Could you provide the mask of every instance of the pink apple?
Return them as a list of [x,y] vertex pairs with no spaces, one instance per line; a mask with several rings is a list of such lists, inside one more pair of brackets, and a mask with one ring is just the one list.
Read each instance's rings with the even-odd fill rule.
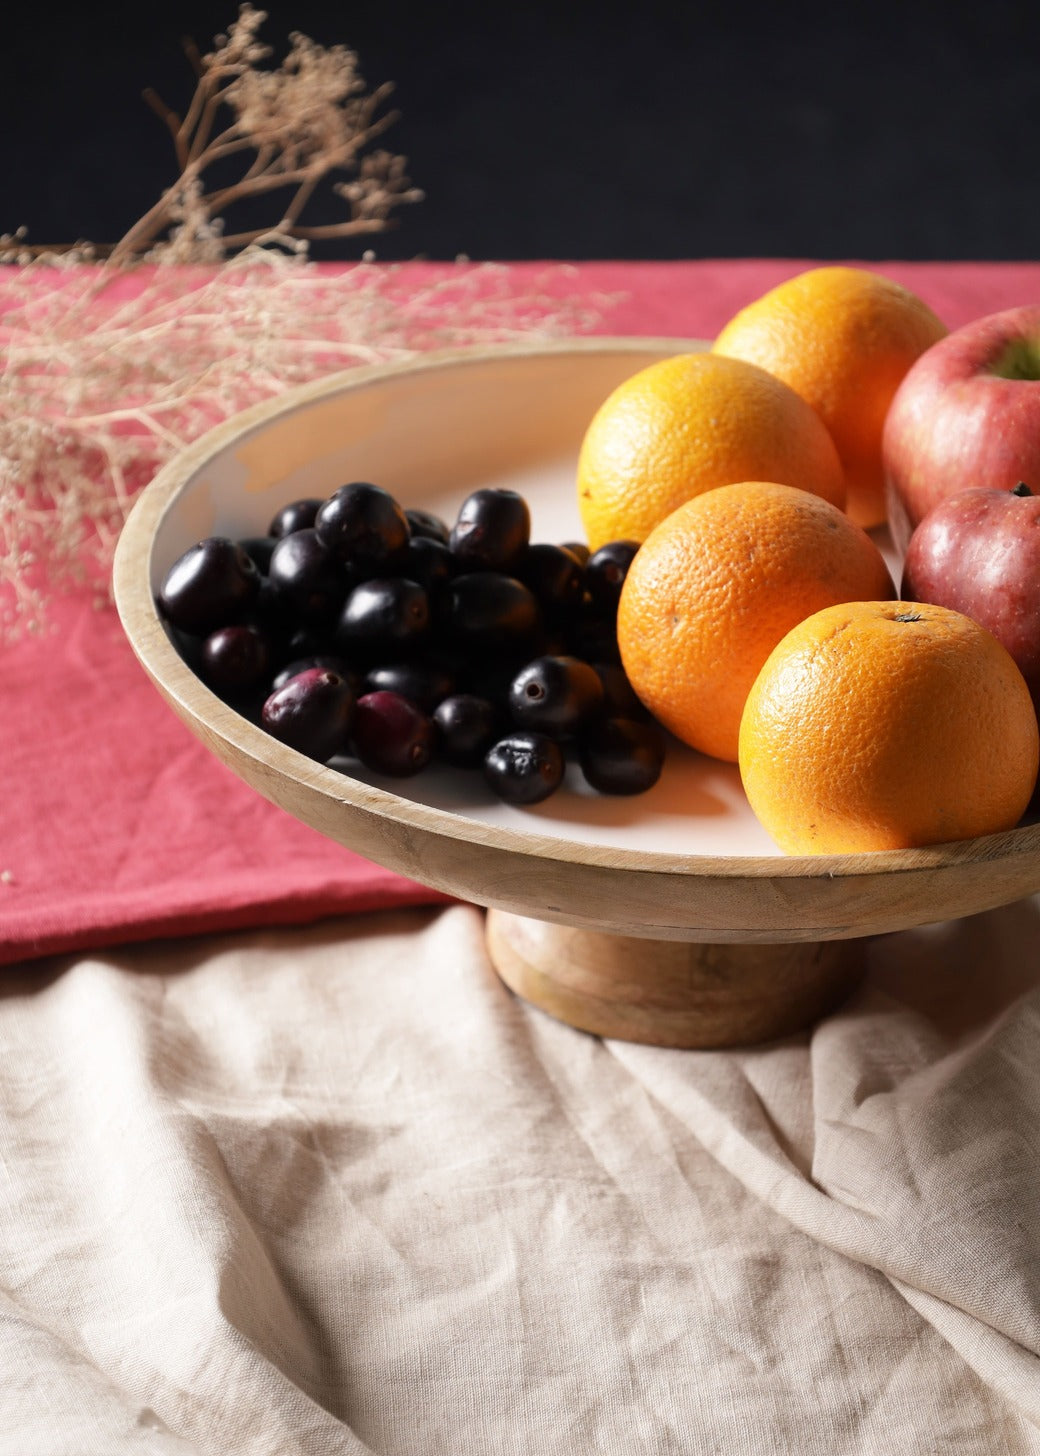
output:
[[990,631],[1006,648],[1019,667],[1030,688],[1035,705],[1040,709],[1040,497],[1021,485],[1011,490],[972,488],[947,497],[925,515],[912,534],[904,560],[901,599],[941,605],[962,612]]
[[1022,480],[1040,492],[1040,305],[1024,305],[975,320],[938,341],[915,361],[896,392],[886,418],[882,448],[889,525],[897,549],[904,550],[914,527],[939,500],[972,486],[1007,491]]

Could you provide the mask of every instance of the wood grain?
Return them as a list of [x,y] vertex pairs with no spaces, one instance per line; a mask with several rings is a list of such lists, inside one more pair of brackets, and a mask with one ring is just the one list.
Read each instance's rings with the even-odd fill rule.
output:
[[489,955],[502,980],[516,993],[549,1014],[581,1030],[606,1037],[675,1048],[710,1048],[755,1043],[792,1034],[810,1025],[852,991],[864,972],[864,940],[794,944],[684,944],[652,941],[552,925],[534,919],[490,911],[486,931]]

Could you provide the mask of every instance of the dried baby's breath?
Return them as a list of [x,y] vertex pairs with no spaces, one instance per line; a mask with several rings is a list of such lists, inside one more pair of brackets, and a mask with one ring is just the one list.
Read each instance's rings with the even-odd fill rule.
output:
[[[243,5],[238,22],[200,62],[200,85],[183,120],[164,110],[183,166],[180,181],[112,249],[87,245],[33,252],[19,233],[0,240],[7,266],[0,266],[0,639],[45,626],[50,593],[81,583],[106,598],[113,547],[135,495],[176,452],[220,420],[292,386],[356,364],[388,361],[431,347],[495,342],[587,330],[597,318],[595,301],[579,306],[546,277],[519,295],[508,270],[497,265],[445,266],[420,275],[368,259],[333,269],[310,261],[300,215],[318,180],[344,166],[352,176],[338,187],[352,212],[336,235],[379,231],[409,190],[402,159],[381,151],[359,156],[379,127],[374,112],[383,96],[366,92],[352,53],[338,46],[326,51],[299,35],[278,72],[257,72],[268,51],[256,38],[263,13]],[[242,182],[254,196],[273,189],[276,180],[294,189],[288,208],[268,231],[228,237],[220,210],[242,194],[207,192],[202,160],[237,149],[244,138],[255,154]],[[229,107],[234,121],[218,131],[217,113]]]
[[518,295],[504,266],[449,267],[417,286],[406,267],[362,261],[334,271],[256,243],[212,270],[158,264],[117,275],[86,265],[40,265],[0,272],[0,637],[40,628],[45,619],[47,591],[82,583],[106,584],[114,545],[136,493],[174,453],[225,417],[296,384],[354,365],[393,360],[423,349],[583,331],[594,322],[594,311],[553,295],[548,280]]
[[[105,257],[118,267],[143,256],[155,262],[209,263],[264,236],[293,241],[351,238],[385,231],[398,207],[422,200],[422,192],[410,184],[404,158],[372,147],[397,117],[383,108],[393,88],[387,82],[369,90],[355,52],[344,46],[321,47],[299,32],[290,36],[289,52],[278,67],[264,68],[272,52],[257,37],[267,14],[243,3],[235,23],[205,55],[187,46],[196,74],[195,90],[182,116],[149,88],[144,94],[171,134],[180,175],[114,245],[79,245],[79,256]],[[266,225],[228,233],[227,219],[237,206],[260,200],[280,209]],[[305,225],[306,206],[322,188],[345,203],[344,217],[319,225]],[[15,262],[56,250],[27,244],[24,235],[0,236],[0,261]]]

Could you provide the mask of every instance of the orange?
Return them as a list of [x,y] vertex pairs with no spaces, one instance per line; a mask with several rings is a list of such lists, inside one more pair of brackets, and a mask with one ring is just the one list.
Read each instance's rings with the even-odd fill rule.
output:
[[1028,688],[1012,658],[990,633],[966,616],[946,608],[912,603],[867,601],[826,608],[796,626],[772,652],[748,696],[740,732],[740,768],[747,798],[760,821],[783,850],[797,855],[901,849],[973,837],[1013,828],[1027,807],[1038,771],[1038,727]]
[[678,509],[655,528],[633,558],[621,593],[616,631],[623,664],[636,693],[650,711],[681,740],[706,754],[732,761],[737,760],[739,727],[745,699],[768,654],[794,625],[822,607],[839,602],[897,594],[880,550],[869,536],[834,505],[796,487],[770,482],[744,482],[709,490]]
[[921,298],[892,280],[866,270],[836,265],[809,269],[774,288],[739,312],[722,330],[711,347],[717,354],[756,363],[784,381],[816,409],[831,433],[844,467],[848,515],[867,528],[885,521],[881,441],[885,418],[898,385],[917,358],[949,331]]
[[615,539],[642,542],[656,525],[685,501],[716,486],[752,479],[777,480],[810,490],[840,506],[844,504],[843,473],[834,444],[817,416],[794,391],[756,366],[703,352],[667,358],[641,370],[617,387],[596,412],[581,443],[577,474],[579,510],[591,550]]

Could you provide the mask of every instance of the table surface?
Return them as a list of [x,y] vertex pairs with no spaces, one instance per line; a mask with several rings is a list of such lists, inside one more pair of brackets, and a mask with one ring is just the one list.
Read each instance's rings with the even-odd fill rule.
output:
[[[83,592],[52,601],[53,633],[4,647],[4,816],[0,845],[0,1226],[0,1453],[737,1451],[1010,1453],[1040,1450],[1040,1086],[1037,901],[876,941],[861,993],[806,1035],[739,1052],[671,1052],[585,1037],[515,1000],[488,963],[480,913],[350,855],[259,799],[212,759],[163,705],[129,652],[114,614]],[[583,303],[595,333],[709,338],[738,307],[809,260],[511,266],[498,276],[516,296]],[[1040,264],[887,264],[870,265],[916,289],[951,326],[1040,295]],[[415,263],[397,275],[404,291],[451,270]]]

